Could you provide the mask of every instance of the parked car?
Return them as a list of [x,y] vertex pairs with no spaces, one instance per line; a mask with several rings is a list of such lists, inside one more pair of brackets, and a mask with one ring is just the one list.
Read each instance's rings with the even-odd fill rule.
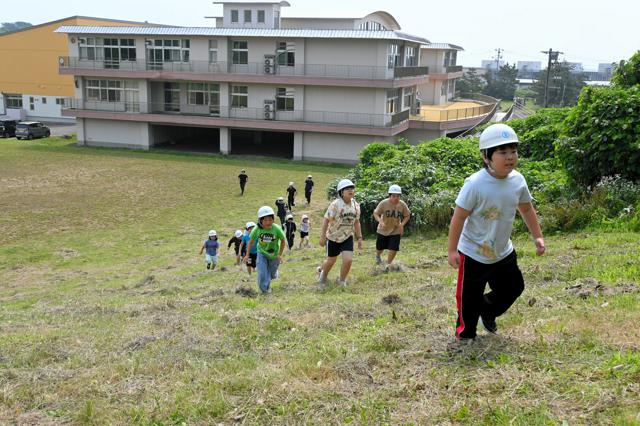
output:
[[15,120],[4,118],[0,118],[0,136],[7,138],[15,136],[16,128],[17,121]]
[[41,122],[27,121],[19,122],[16,127],[15,135],[17,139],[28,139],[30,140],[34,138],[45,137],[50,137],[50,129]]

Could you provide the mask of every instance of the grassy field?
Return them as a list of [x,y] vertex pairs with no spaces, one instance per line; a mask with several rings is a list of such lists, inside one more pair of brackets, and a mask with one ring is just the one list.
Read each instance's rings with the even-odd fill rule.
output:
[[[223,250],[220,272],[207,272],[198,251],[208,229],[215,228],[227,240],[246,220],[254,220],[259,205],[273,203],[291,180],[300,185],[308,173],[314,174],[317,190],[312,205],[294,212],[311,214],[313,242],[317,245],[325,184],[346,172],[345,167],[272,160],[81,148],[64,139],[30,141],[0,140],[0,424],[248,424],[417,424],[553,425],[558,424],[640,424],[640,292],[640,235],[633,233],[582,233],[547,237],[548,254],[538,259],[527,235],[514,238],[528,288],[499,324],[498,336],[481,335],[471,346],[459,346],[453,340],[455,272],[447,266],[445,236],[406,238],[399,256],[402,271],[385,273],[373,265],[373,238],[366,238],[364,254],[356,256],[349,286],[320,292],[315,286],[314,271],[323,255],[320,247],[287,253],[271,295],[248,297],[235,293],[240,285],[257,289],[254,278],[233,266],[233,254]],[[245,167],[250,178],[245,197],[239,197],[236,175]]]

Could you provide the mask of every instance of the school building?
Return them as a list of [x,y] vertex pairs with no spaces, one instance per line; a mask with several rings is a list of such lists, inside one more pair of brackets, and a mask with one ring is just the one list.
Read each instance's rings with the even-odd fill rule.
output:
[[121,26],[149,25],[137,22],[78,16],[74,16],[29,27],[19,30],[0,34],[0,116],[8,116],[16,120],[74,121],[73,117],[63,116],[62,107],[70,102],[75,93],[73,76],[60,74],[58,61],[61,56],[66,56],[68,51],[68,40],[67,35],[53,32],[62,25]]
[[171,148],[235,154],[271,155],[298,160],[313,160],[354,163],[363,147],[374,141],[393,143],[399,138],[406,138],[412,143],[466,130],[493,113],[497,105],[494,98],[457,98],[454,81],[462,76],[462,67],[456,64],[457,53],[463,48],[452,44],[431,42],[423,37],[402,32],[399,23],[387,12],[375,12],[361,18],[287,18],[281,16],[281,9],[290,6],[287,1],[242,3],[221,2],[224,16],[216,18],[216,27],[191,27],[62,25],[55,32],[68,36],[68,54],[59,58],[59,73],[74,78],[74,97],[61,114],[77,119],[78,143],[85,145],[144,149],[167,146]]

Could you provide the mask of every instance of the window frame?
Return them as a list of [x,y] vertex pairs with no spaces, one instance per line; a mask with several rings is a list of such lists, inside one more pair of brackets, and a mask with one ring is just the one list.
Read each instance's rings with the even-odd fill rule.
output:
[[265,10],[258,10],[257,13],[257,23],[265,23],[266,21],[266,14]]
[[23,100],[22,95],[16,94],[6,94],[4,95],[5,103],[5,107],[8,109],[23,109]]
[[295,111],[295,88],[289,87],[276,87],[276,111]]
[[[231,102],[230,101],[231,108],[248,108],[248,86],[244,85],[232,85],[230,90]],[[245,89],[243,90],[239,89]]]
[[[237,41],[232,41],[231,47],[232,63],[234,65],[248,65],[248,41],[239,40]],[[243,43],[247,47],[236,47],[236,43],[240,44]],[[244,61],[241,60],[244,59]]]
[[239,23],[239,10],[235,9],[232,9],[230,12],[230,22],[235,23]]

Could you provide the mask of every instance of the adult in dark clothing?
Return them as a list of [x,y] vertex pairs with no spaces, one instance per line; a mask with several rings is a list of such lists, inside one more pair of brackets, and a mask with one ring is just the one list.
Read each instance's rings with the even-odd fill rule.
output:
[[287,214],[285,225],[284,223],[284,228],[289,250],[291,250],[294,244],[295,233],[297,229],[296,225],[293,220],[293,215],[289,214],[288,216]]
[[248,179],[248,175],[246,173],[244,169],[242,170],[241,170],[239,175],[238,175],[240,186],[241,191],[241,195],[245,194],[244,193],[246,183]]
[[307,201],[307,204],[310,204],[311,200],[312,191],[313,189],[314,183],[312,179],[312,175],[308,175],[308,176],[304,183],[305,183],[305,197]]
[[292,207],[295,206],[295,196],[297,192],[296,188],[293,186],[294,184],[293,182],[289,182],[289,186],[286,190],[288,198],[288,205],[289,211],[292,211]]
[[286,211],[286,205],[283,197],[279,197],[276,201],[275,204],[277,208],[277,215],[281,221],[282,226],[284,227],[285,219],[287,214]]

